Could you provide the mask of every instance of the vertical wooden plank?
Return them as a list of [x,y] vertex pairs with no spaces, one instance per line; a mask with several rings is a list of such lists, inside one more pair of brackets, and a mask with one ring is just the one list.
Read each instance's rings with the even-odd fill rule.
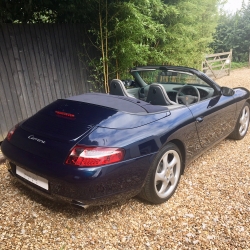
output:
[[77,52],[77,48],[74,46],[72,46],[73,35],[72,24],[66,24],[65,27],[66,34],[67,40],[67,51],[66,49],[67,62],[70,78],[71,83],[70,83],[72,90],[72,95],[76,95],[78,93],[77,88],[78,78],[77,78],[79,71],[77,71],[77,65],[75,60],[74,62],[74,57],[76,56]]
[[41,65],[40,54],[38,43],[38,39],[36,34],[35,29],[37,29],[37,25],[31,24],[30,26],[29,24],[24,26],[24,28],[26,36],[27,45],[29,50],[30,51],[29,56],[31,63],[31,69],[33,77],[32,88],[36,97],[37,106],[36,107],[36,111],[37,111],[44,107],[48,102],[45,101],[48,100],[44,97],[45,87],[42,69]]
[[250,67],[250,46],[249,48],[249,52],[248,50],[249,56],[249,66],[247,67]]
[[14,55],[15,62],[15,66],[17,70],[18,74],[18,80],[15,80],[15,86],[18,86],[20,83],[20,88],[22,99],[23,97],[23,102],[21,103],[20,101],[21,108],[25,109],[25,114],[23,114],[23,120],[32,114],[31,108],[32,106],[30,102],[30,96],[28,95],[27,86],[29,86],[30,80],[28,75],[28,71],[26,66],[26,62],[24,60],[24,54],[29,52],[25,50],[21,41],[21,35],[19,31],[19,29],[20,25],[15,25],[9,24],[8,27],[11,39],[11,43]]
[[51,72],[50,81],[51,79],[54,89],[54,94],[53,99],[55,100],[61,98],[60,88],[59,87],[58,76],[55,65],[56,61],[56,55],[55,51],[57,50],[53,50],[53,40],[54,35],[51,31],[54,24],[48,24],[47,26],[46,24],[45,41],[46,42],[48,51],[47,52],[48,57],[47,60],[49,61]]
[[43,75],[42,65],[40,57],[40,54],[43,52],[39,50],[39,46],[38,42],[41,37],[37,35],[36,31],[37,27],[37,25],[32,25],[34,24],[30,25],[29,26],[30,33],[31,35],[31,39],[32,43],[34,60],[33,69],[33,71],[35,67],[37,71],[36,73],[38,77],[37,79],[36,77],[36,87],[39,103],[39,108],[37,109],[40,109],[45,106],[48,102],[48,97],[43,93],[46,93],[46,89],[45,82]]
[[76,48],[72,51],[73,57],[74,55],[73,61],[74,59],[74,64],[76,69],[76,73],[75,73],[77,77],[76,90],[78,94],[80,94],[84,93],[83,88],[83,84],[85,81],[85,77],[86,77],[83,71],[84,71],[81,64],[81,55],[83,52],[83,40],[79,39],[76,33],[79,28],[79,34],[82,34],[80,33],[84,31],[82,30],[81,29],[82,25],[77,24],[73,24],[72,26],[71,24],[72,36],[71,34],[72,40],[73,48]]
[[46,52],[43,46],[43,40],[44,38],[42,33],[43,25],[44,24],[37,24],[35,29],[37,37],[37,43],[39,51],[40,63],[40,69],[42,73],[41,74],[41,79],[43,79],[42,84],[44,85],[43,88],[43,96],[45,101],[45,105],[46,105],[52,102],[52,96],[50,87],[49,76],[46,61],[46,55],[45,57]]
[[58,29],[58,42],[60,49],[60,58],[62,62],[63,68],[65,72],[65,81],[66,79],[65,89],[66,91],[65,96],[71,96],[72,94],[72,90],[71,86],[69,73],[70,73],[68,68],[67,61],[67,57],[66,53],[67,47],[67,43],[63,28],[66,26],[59,23],[57,27]]
[[67,91],[66,96],[72,96],[74,91],[73,90],[72,82],[73,82],[72,78],[72,74],[70,62],[68,52],[69,48],[68,43],[68,35],[66,26],[69,24],[60,24],[59,27],[59,33],[60,39],[59,39],[61,47],[61,53],[63,65],[64,68],[66,73],[67,87]]
[[17,105],[19,105],[20,109],[20,119],[18,115],[18,121],[25,119],[27,117],[27,113],[25,105],[25,98],[23,95],[23,91],[25,87],[24,81],[20,81],[18,69],[16,63],[18,63],[19,59],[18,55],[17,54],[16,36],[20,36],[15,32],[13,31],[13,27],[14,28],[12,24],[7,24],[6,27],[6,33],[8,33],[8,35],[6,35],[5,40],[9,45],[10,47],[8,56],[9,58],[11,68],[14,81],[11,84],[11,90],[15,89],[15,91],[17,95],[18,100]]
[[54,71],[56,72],[57,80],[57,92],[58,98],[62,98],[64,95],[64,86],[63,82],[64,80],[63,76],[63,72],[61,68],[61,61],[59,57],[59,49],[56,40],[56,36],[57,24],[53,24],[49,25],[49,34],[51,42],[51,51],[53,51],[53,59],[55,63],[54,64]]
[[[85,49],[83,45],[85,42],[84,35],[83,37],[84,31],[84,26],[79,24],[75,25],[74,24],[75,43],[78,53],[78,62],[80,70],[80,76],[81,82],[80,91],[83,93],[90,92],[90,87],[88,81],[88,74],[86,70],[86,65],[84,61],[83,62],[84,58],[79,54],[85,54]],[[88,52],[91,53],[91,51]]]
[[16,121],[20,121],[22,120],[22,116],[20,106],[18,95],[20,91],[18,84],[15,87],[15,82],[17,74],[16,68],[15,68],[13,64],[10,63],[10,60],[14,61],[14,57],[12,49],[8,31],[7,26],[3,26],[3,34],[4,36],[0,38],[0,43],[1,45],[5,44],[5,50],[4,52],[2,45],[0,48],[1,49],[2,61],[3,65],[1,65],[1,68],[6,69],[2,71],[3,75],[5,73],[4,91],[7,98],[7,102],[6,104],[9,108],[10,113],[11,117],[11,124],[8,124],[8,126],[12,126],[14,125]]
[[229,66],[228,75],[230,75],[231,71],[232,55],[232,51],[234,50],[230,49],[230,55],[229,53],[230,62]]
[[[1,27],[0,28],[0,45],[1,43],[0,50],[0,59],[1,57],[0,64],[0,98],[1,112],[0,117],[1,131],[0,140],[2,140],[7,133],[7,130],[9,130],[14,122],[12,120],[11,113],[9,109],[7,94],[6,95],[4,86],[9,83],[8,82],[8,77],[6,69],[4,64],[3,57],[8,55],[7,54],[7,49],[4,42],[3,35],[3,31]],[[9,89],[6,90],[9,91]]]
[[27,60],[27,69],[29,76],[29,81],[26,86],[27,86],[27,91],[30,104],[31,112],[31,116],[41,108],[41,104],[39,103],[43,102],[43,98],[41,95],[40,81],[39,77],[38,68],[36,63],[35,52],[33,48],[33,37],[30,31],[30,27],[32,27],[32,25],[19,25],[20,32],[21,34],[21,38],[23,45],[25,48],[25,52],[23,60]]
[[[0,95],[0,122],[1,120],[0,125],[0,142],[4,139],[7,134],[7,133],[10,128],[8,130],[7,128],[5,120],[3,107],[1,101],[1,92]],[[2,83],[1,77],[0,76],[0,86]]]
[[69,95],[71,96],[76,95],[74,77],[73,78],[74,73],[74,69],[75,70],[71,59],[71,55],[73,52],[71,49],[69,42],[70,42],[71,36],[71,35],[68,29],[69,24],[64,24],[66,25],[62,26],[62,29],[64,37],[65,55],[65,57],[66,61],[65,61],[68,73],[69,83],[70,91]]
[[46,30],[49,24],[43,25],[45,24],[39,24],[39,31],[42,39],[40,41],[41,47],[43,51],[42,57],[44,75],[45,77],[46,87],[48,95],[48,99],[50,103],[56,99],[56,95],[55,90],[53,79],[53,74],[51,68],[51,62],[50,64],[48,49],[46,37]]
[[61,37],[59,37],[59,32],[60,24],[56,24],[54,25],[53,26],[54,30],[55,46],[54,48],[57,52],[57,57],[58,63],[56,64],[57,72],[60,72],[60,77],[61,79],[60,84],[61,94],[61,98],[68,96],[68,91],[66,75],[66,71],[64,67],[62,52],[63,48],[61,47],[60,42]]
[[[0,74],[0,141],[2,141],[7,134],[7,133],[10,128],[7,128],[7,124],[10,123],[11,118],[10,117],[6,99],[5,96],[4,87],[3,89],[4,82],[3,77],[5,76],[2,77],[3,74]],[[1,66],[1,59],[0,62],[0,69],[4,69]],[[2,55],[0,50],[0,59]],[[1,46],[2,47],[4,48],[4,46],[2,43]],[[0,29],[0,33],[2,32]],[[1,33],[0,35],[1,37]]]
[[32,45],[32,37],[29,31],[29,25],[23,24],[25,25],[18,25],[20,34],[20,40],[19,45],[23,47],[23,52],[21,56],[21,60],[24,73],[24,77],[26,81],[26,86],[27,96],[29,100],[30,109],[28,115],[29,116],[33,115],[36,111],[40,109],[39,92],[37,88],[37,84],[36,84],[38,76],[37,77],[37,73],[36,66],[34,69],[33,64],[33,60],[32,55],[34,58],[34,53]]

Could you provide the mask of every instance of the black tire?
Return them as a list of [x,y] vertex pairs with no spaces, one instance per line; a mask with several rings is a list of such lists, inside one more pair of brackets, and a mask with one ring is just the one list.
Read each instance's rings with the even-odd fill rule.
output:
[[146,179],[145,184],[138,196],[154,204],[159,204],[164,202],[168,200],[174,193],[178,185],[182,171],[182,157],[180,152],[177,146],[173,143],[169,143],[163,147],[157,155],[150,169]]
[[243,107],[238,118],[234,131],[230,134],[229,138],[237,140],[240,140],[244,138],[247,133],[249,125],[249,119],[250,109],[250,105],[246,102]]

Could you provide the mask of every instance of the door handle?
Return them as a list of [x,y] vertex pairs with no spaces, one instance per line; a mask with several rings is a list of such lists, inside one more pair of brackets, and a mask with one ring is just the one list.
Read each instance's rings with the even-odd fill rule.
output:
[[201,123],[203,121],[203,117],[197,117],[196,120],[197,123]]

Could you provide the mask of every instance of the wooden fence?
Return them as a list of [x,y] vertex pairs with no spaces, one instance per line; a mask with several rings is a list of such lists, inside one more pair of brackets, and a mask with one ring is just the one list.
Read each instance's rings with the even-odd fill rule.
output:
[[40,109],[55,100],[69,96],[83,93],[89,91],[91,87],[87,80],[88,76],[87,67],[79,55],[84,52],[83,43],[85,42],[84,35],[84,26],[81,24],[31,24],[27,25],[19,24],[3,24],[0,28],[0,143],[6,135],[8,130],[14,125],[20,121],[32,115]]
[[231,64],[232,58],[232,49],[228,52],[220,53],[207,55],[204,62],[202,64],[202,71],[212,78],[215,79],[228,75],[230,75]]

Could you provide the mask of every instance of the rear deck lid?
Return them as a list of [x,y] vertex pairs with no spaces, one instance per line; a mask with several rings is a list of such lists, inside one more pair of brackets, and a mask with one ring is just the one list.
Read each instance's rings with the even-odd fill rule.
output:
[[41,110],[33,116],[25,121],[21,126],[21,128],[29,132],[46,137],[64,141],[72,141],[76,140],[88,131],[97,124],[111,116],[115,114],[117,111],[112,109],[86,103],[69,100],[58,100],[47,106]]
[[155,106],[135,98],[130,98],[97,93],[92,93],[73,97],[66,99],[60,99],[47,106],[30,118],[25,121],[21,126],[22,129],[28,132],[43,136],[44,137],[61,141],[76,141],[94,127],[99,126],[117,129],[129,129],[150,123],[169,115],[170,111],[165,107],[159,106]]

